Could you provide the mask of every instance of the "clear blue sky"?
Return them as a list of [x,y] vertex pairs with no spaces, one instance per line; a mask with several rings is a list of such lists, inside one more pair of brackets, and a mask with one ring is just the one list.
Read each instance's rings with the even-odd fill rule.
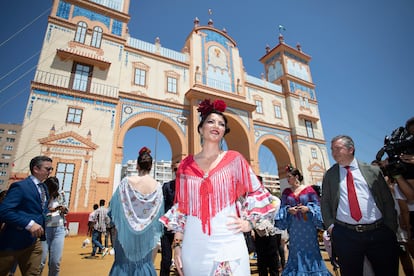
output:
[[[414,92],[411,85],[414,72],[414,2],[410,0],[358,0],[343,1],[321,0],[265,0],[251,1],[229,0],[222,1],[168,0],[151,1],[147,0],[131,0],[129,30],[132,37],[150,42],[159,37],[163,46],[180,52],[193,26],[193,18],[198,17],[201,25],[206,25],[209,18],[213,19],[215,28],[225,28],[238,45],[246,71],[250,75],[257,77],[264,71],[264,66],[257,60],[264,55],[266,44],[273,48],[278,42],[278,24],[283,25],[287,29],[283,33],[287,44],[294,46],[300,42],[303,51],[313,57],[310,64],[326,141],[329,148],[331,138],[338,134],[347,134],[353,137],[356,143],[356,157],[369,163],[383,144],[383,137],[414,115]],[[7,1],[0,11],[0,116],[1,123],[21,123],[29,94],[30,82],[33,78],[46,28],[51,1]],[[141,127],[129,132],[125,144],[125,159],[134,159],[141,145],[154,148],[155,130]],[[156,159],[170,160],[171,151],[164,137],[160,134]],[[272,158],[264,151],[261,163]],[[271,163],[264,171],[273,171]],[[145,131],[146,135],[136,135]],[[212,9],[212,16],[207,12]]]

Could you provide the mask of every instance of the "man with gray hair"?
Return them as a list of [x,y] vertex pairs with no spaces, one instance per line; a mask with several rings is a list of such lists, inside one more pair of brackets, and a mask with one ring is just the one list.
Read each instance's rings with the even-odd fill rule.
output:
[[362,275],[365,255],[372,265],[376,276],[398,276],[398,245],[396,237],[397,223],[397,216],[392,195],[379,167],[357,161],[354,156],[355,148],[353,139],[346,135],[340,135],[333,138],[331,142],[332,155],[336,163],[325,174],[322,185],[321,209],[324,223],[331,237],[333,245],[333,252],[337,257],[342,276],[349,276]]

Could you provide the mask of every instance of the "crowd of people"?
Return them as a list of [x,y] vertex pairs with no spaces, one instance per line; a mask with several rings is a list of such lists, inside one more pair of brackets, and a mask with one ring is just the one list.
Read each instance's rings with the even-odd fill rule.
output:
[[[163,184],[157,182],[150,174],[153,161],[150,148],[142,147],[137,156],[137,175],[124,177],[120,182],[106,208],[104,199],[95,204],[89,216],[88,230],[92,240],[92,251],[89,258],[105,257],[113,247],[114,261],[108,275],[157,275],[154,265],[155,254],[161,250],[160,276],[169,275],[173,271],[179,275],[251,275],[250,256],[255,252],[259,276],[285,276],[332,275],[321,255],[319,236],[324,231],[325,245],[335,269],[339,268],[342,276],[368,275],[387,276],[398,275],[400,261],[406,275],[414,275],[412,259],[414,251],[414,152],[403,152],[398,157],[399,163],[379,157],[369,165],[355,158],[355,142],[348,135],[338,135],[331,140],[332,157],[337,162],[324,174],[321,191],[305,183],[301,171],[290,164],[286,166],[286,178],[288,185],[279,198],[268,191],[247,161],[238,151],[222,149],[223,139],[231,130],[225,113],[226,105],[224,101],[206,99],[199,104],[200,121],[197,129],[201,139],[201,150],[172,164],[174,179]],[[0,275],[13,275],[17,265],[23,275],[40,275],[47,264],[49,276],[59,275],[66,232],[65,217],[69,210],[57,177],[49,175],[53,171],[52,160],[46,156],[37,156],[30,161],[30,176],[11,185],[7,192],[2,192],[0,204]],[[414,135],[414,118],[407,121],[405,128],[409,134]]]

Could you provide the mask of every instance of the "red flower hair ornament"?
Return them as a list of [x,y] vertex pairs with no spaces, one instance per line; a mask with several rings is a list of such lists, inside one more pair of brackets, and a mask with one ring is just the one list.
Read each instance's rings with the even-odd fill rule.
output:
[[226,108],[227,107],[225,102],[222,100],[215,100],[212,102],[211,103],[210,99],[206,99],[200,103],[197,109],[198,113],[199,111],[202,118],[204,118],[208,115],[215,110],[215,111],[224,112]]
[[151,152],[151,150],[144,146],[144,147],[141,148],[139,152],[139,155],[141,155],[145,153],[146,153],[150,154]]
[[294,168],[293,167],[291,164],[288,164],[285,168],[285,170],[287,173],[292,172]]

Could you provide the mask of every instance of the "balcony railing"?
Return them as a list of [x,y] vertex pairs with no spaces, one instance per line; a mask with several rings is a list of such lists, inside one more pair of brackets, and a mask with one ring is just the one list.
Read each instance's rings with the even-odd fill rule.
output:
[[[44,71],[37,71],[35,77],[34,81],[40,83],[58,87],[63,88],[77,90],[70,87],[70,77],[68,76],[53,73]],[[84,91],[82,92],[101,95],[109,97],[118,98],[118,94],[119,88],[101,83],[92,81],[90,84],[90,88],[89,91]]]
[[134,48],[142,50],[148,52],[153,53],[157,53],[158,51],[160,55],[180,62],[186,62],[187,58],[185,54],[177,51],[162,47],[158,47],[154,44],[130,37],[128,40],[128,45]]
[[248,75],[246,79],[246,81],[258,86],[263,87],[270,89],[274,91],[281,92],[283,91],[281,85],[275,84],[262,79],[261,79]]

